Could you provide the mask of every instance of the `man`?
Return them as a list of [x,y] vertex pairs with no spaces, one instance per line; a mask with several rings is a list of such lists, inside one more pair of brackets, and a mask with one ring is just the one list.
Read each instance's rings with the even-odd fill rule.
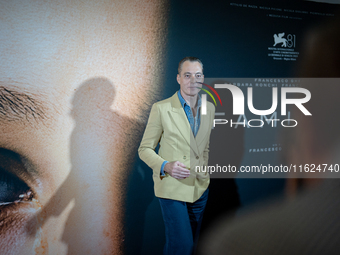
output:
[[[207,102],[207,111],[205,115],[201,114],[201,99],[198,93],[204,78],[202,61],[194,57],[186,57],[179,62],[177,81],[180,85],[180,89],[172,97],[154,104],[151,110],[147,126],[138,151],[141,159],[153,169],[153,175],[155,195],[159,198],[165,225],[166,239],[164,254],[192,254],[197,241],[208,194],[209,177],[207,173],[195,173],[195,166],[206,166],[208,162],[209,141],[215,110],[211,103]],[[158,154],[154,150],[159,143],[160,147]]]

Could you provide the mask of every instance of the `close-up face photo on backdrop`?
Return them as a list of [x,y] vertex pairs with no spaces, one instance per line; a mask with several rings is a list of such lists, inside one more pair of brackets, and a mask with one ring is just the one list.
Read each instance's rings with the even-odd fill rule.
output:
[[122,243],[123,183],[131,165],[136,148],[134,141],[138,135],[142,115],[160,89],[158,84],[163,67],[163,33],[166,20],[166,5],[161,1],[28,1],[0,1],[0,59],[0,232],[0,254],[104,254],[119,253]]

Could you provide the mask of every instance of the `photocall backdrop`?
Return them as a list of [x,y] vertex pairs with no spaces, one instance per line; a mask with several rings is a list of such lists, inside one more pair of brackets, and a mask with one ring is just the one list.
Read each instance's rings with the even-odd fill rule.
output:
[[[247,98],[246,88],[251,84],[254,88],[254,106],[260,109],[268,109],[271,105],[271,86],[277,86],[279,90],[283,86],[299,86],[299,82],[294,77],[300,53],[306,45],[304,38],[306,31],[326,18],[334,16],[335,5],[310,2],[289,1],[284,3],[264,1],[221,1],[217,2],[197,1],[171,1],[169,14],[166,70],[164,84],[163,98],[170,97],[179,87],[176,81],[178,61],[185,56],[197,56],[203,61],[205,80],[210,85],[227,82],[239,86]],[[281,163],[280,155],[281,147],[279,139],[280,128],[242,128],[232,129],[222,125],[214,128],[211,135],[209,165],[213,165],[217,162],[223,162],[219,165],[259,165],[263,163],[277,165]],[[164,241],[164,228],[158,201],[153,195],[152,181],[148,177],[148,167],[140,163],[137,168],[149,188],[139,187],[133,179],[137,176],[132,176],[129,184],[127,205],[126,247],[129,254],[140,251],[141,254],[162,253]],[[209,199],[203,222],[202,232],[221,215],[235,213],[235,207],[243,208],[256,202],[283,193],[285,179],[260,179],[244,178],[236,180],[236,185],[231,179],[211,179]],[[231,114],[232,98],[229,91],[217,90],[220,95],[227,115],[214,117],[237,121],[238,117]],[[285,48],[282,43],[275,44],[274,36],[279,36],[283,33],[282,37],[288,40]],[[136,216],[136,203],[141,206],[139,212],[145,212],[139,221]],[[246,116],[255,118],[245,106]],[[131,204],[129,198],[135,198]]]
[[[305,47],[304,34],[312,26],[324,19],[334,16],[335,5],[310,2],[232,1],[82,1],[76,2],[58,1],[42,2],[26,1],[1,1],[0,6],[0,189],[0,254],[162,254],[164,242],[164,226],[158,201],[153,192],[152,171],[138,158],[137,150],[153,103],[171,96],[179,87],[176,80],[178,62],[185,56],[195,56],[203,60],[206,82],[213,86],[213,82],[235,84],[245,93],[250,84],[260,89],[254,91],[254,106],[268,108],[271,104],[271,89],[265,86],[298,86],[299,82],[293,78],[301,52]],[[266,127],[255,129],[246,127],[230,128],[220,125],[215,127],[211,135],[209,164],[256,165],[263,163],[280,164],[279,152],[282,146],[277,138],[281,128]],[[282,192],[285,179],[212,178],[210,188],[210,196],[204,220],[203,232],[218,217],[226,213],[235,213],[240,208]],[[232,99],[230,93],[219,91],[224,105],[218,118],[238,120],[238,116],[232,116]]]

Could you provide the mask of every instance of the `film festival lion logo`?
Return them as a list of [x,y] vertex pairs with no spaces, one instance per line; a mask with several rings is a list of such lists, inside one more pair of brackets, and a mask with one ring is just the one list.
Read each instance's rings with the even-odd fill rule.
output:
[[273,35],[274,39],[274,45],[272,46],[276,46],[278,44],[282,43],[281,47],[287,47],[287,39],[286,39],[282,37],[286,34],[284,33],[279,33],[278,35],[276,34]]
[[288,48],[295,47],[295,42],[296,36],[293,34],[289,34],[288,33],[287,38],[284,38],[285,33],[283,32],[282,33],[274,34],[273,36],[274,38],[274,42],[273,47],[274,47],[279,44],[283,44],[280,46],[282,47]]

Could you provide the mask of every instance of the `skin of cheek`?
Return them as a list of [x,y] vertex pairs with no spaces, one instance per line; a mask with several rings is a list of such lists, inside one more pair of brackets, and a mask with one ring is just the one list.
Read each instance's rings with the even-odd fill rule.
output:
[[[0,48],[1,52],[12,66],[1,64],[0,68],[7,74],[3,82],[16,82],[16,86],[43,96],[52,105],[53,131],[44,136],[38,135],[38,131],[24,131],[22,138],[15,138],[21,143],[13,146],[20,149],[24,155],[30,152],[30,157],[39,166],[42,173],[42,188],[40,195],[42,205],[41,214],[43,223],[42,228],[48,242],[48,249],[51,254],[62,254],[64,249],[61,243],[68,245],[68,253],[77,247],[85,252],[103,254],[110,253],[120,254],[122,249],[122,241],[125,183],[138,144],[133,139],[141,134],[139,121],[161,91],[162,55],[164,44],[164,29],[166,21],[166,2],[146,1],[141,3],[125,1],[105,2],[102,6],[88,0],[83,6],[64,6],[60,3],[53,7],[55,16],[51,15],[47,21],[39,17],[45,17],[46,6],[34,4],[18,8],[17,17],[5,17],[14,28],[26,25],[23,29],[15,30]],[[110,84],[114,97],[112,102],[104,107],[92,105],[95,110],[90,114],[84,111],[72,116],[71,112],[74,108],[72,101],[79,91],[88,81],[93,85]],[[35,138],[33,147],[24,143],[31,137]],[[82,92],[86,99],[86,94],[93,96],[93,91]],[[35,12],[33,20],[25,14]],[[11,144],[8,138],[4,143]],[[47,31],[42,36],[41,31]]]
[[[48,241],[49,237],[45,230],[41,228],[36,229],[38,224],[39,219],[35,216],[42,208],[40,204],[34,200],[31,202],[17,203],[1,208],[0,219],[1,217],[0,244],[0,254],[28,254],[41,255],[50,254],[51,248]],[[67,254],[67,248],[63,243],[59,243],[57,249],[53,248],[53,254]],[[48,229],[53,229],[58,232],[58,224],[48,222],[46,225]],[[67,217],[67,215],[71,210],[73,203],[71,203],[64,211],[62,217]],[[27,232],[34,232],[34,235],[28,235]]]
[[[34,182],[28,179],[24,180],[34,193],[34,201],[30,203],[17,203],[15,208],[7,206],[0,211],[10,215],[6,218],[2,213],[1,219],[12,223],[7,225],[5,232],[1,232],[3,236],[12,240],[11,242],[5,242],[4,249],[12,249],[11,247],[21,247],[26,252],[0,253],[0,254],[48,254],[49,250],[61,255],[65,249],[64,245],[57,237],[62,236],[64,229],[64,225],[71,208],[67,207],[63,208],[64,210],[54,217],[48,217],[44,220],[45,215],[44,206],[47,205],[60,185],[67,179],[71,166],[69,152],[69,134],[73,128],[72,121],[68,127],[64,121],[63,129],[51,133],[44,125],[38,127],[33,125],[27,124],[22,126],[18,123],[13,123],[10,125],[1,125],[0,130],[5,131],[0,134],[0,147],[13,151],[26,158],[30,161],[30,167],[39,174],[34,177]],[[57,210],[59,203],[54,203],[47,212],[53,215],[53,211]],[[59,199],[60,204],[62,198],[60,195],[54,202]],[[12,129],[12,133],[7,131]],[[28,209],[28,205],[32,206]]]
[[[28,202],[24,203],[19,203],[3,206],[1,206],[0,217],[1,221],[0,236],[0,254],[36,254],[35,250],[34,252],[35,243],[37,239],[35,236],[30,236],[26,235],[27,229],[26,223],[28,222],[30,217],[40,209],[36,202]],[[43,240],[45,238],[41,235],[39,239]],[[31,227],[36,227],[32,225]]]
[[22,214],[15,212],[8,212],[2,205],[0,214],[1,220],[1,229],[0,250],[1,254],[18,254],[18,253],[23,245],[28,243],[32,244],[27,247],[32,247],[34,240],[27,240],[27,238],[22,239],[23,235],[25,238],[25,228],[22,223],[28,219],[28,215]]

